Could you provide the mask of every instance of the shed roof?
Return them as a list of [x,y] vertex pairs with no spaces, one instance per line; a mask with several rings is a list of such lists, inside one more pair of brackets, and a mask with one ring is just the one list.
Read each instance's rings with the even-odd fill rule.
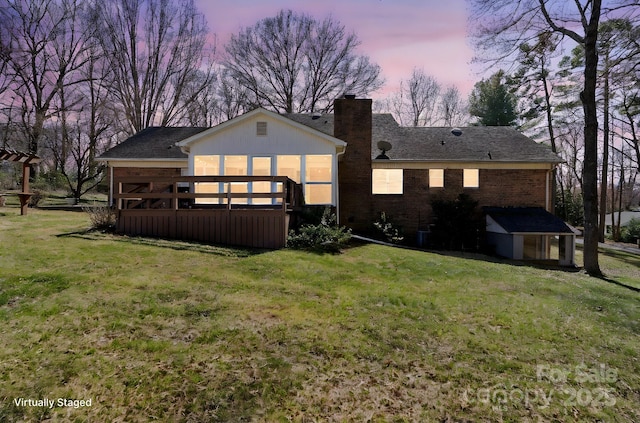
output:
[[489,216],[508,233],[566,233],[573,234],[574,232],[564,221],[540,207],[484,207],[485,214]]

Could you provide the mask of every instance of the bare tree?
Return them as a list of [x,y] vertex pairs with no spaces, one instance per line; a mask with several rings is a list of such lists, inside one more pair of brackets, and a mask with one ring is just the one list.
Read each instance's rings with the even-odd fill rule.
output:
[[207,67],[206,35],[207,31],[205,20],[195,7],[193,0],[178,2],[170,2],[166,0],[115,0],[110,2],[92,1],[90,24],[98,28],[97,36],[104,55],[108,58],[111,75],[111,95],[121,106],[128,125],[127,132],[132,133],[153,125],[169,125],[181,119],[182,106],[195,100],[198,96],[211,82],[212,74],[208,69],[203,75],[202,69]]
[[10,82],[8,86],[13,93],[11,102],[19,101],[20,118],[30,152],[37,154],[45,123],[54,113],[54,100],[60,89],[67,84],[76,84],[67,77],[83,65],[83,32],[87,29],[81,25],[81,10],[79,0],[34,0],[16,1],[0,0],[0,19],[2,23],[0,27],[0,61],[4,63],[5,78]]
[[104,61],[101,57],[99,47],[89,37],[86,42],[84,65],[73,76],[77,82],[70,91],[65,84],[59,89],[56,98],[56,118],[50,128],[47,145],[54,159],[55,169],[65,180],[69,190],[76,202],[87,192],[97,186],[103,178],[104,165],[95,161],[96,156],[110,146],[110,142],[115,134],[116,113],[110,105],[108,94],[108,68],[104,66]]
[[403,126],[425,126],[434,124],[435,121],[439,120],[439,114],[438,103],[440,99],[440,94],[441,86],[435,78],[425,73],[422,69],[414,68],[409,79],[401,79],[399,89],[386,98],[380,101],[377,106],[380,109],[392,113],[397,121]]
[[230,76],[251,93],[249,101],[279,112],[311,112],[321,110],[328,111],[332,106],[333,99],[346,92],[364,96],[382,86],[379,67],[369,61],[368,57],[355,54],[355,50],[359,43],[355,35],[347,33],[345,27],[330,17],[320,22],[304,14],[298,14],[290,10],[282,10],[277,16],[264,19],[233,36],[225,48],[226,54],[224,65],[230,72]]
[[465,119],[468,114],[467,108],[467,104],[461,96],[459,90],[454,86],[450,86],[442,93],[438,107],[440,112],[440,116],[445,126],[451,126],[462,125],[465,123]]

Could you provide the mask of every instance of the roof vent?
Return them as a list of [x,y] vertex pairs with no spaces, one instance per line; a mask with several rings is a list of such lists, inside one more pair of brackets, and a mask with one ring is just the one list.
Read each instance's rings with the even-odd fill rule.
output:
[[320,118],[321,116],[322,118],[322,114],[318,112],[314,112],[313,114],[312,112],[311,118],[314,120],[316,120]]
[[267,134],[267,122],[262,121],[258,121],[257,123],[256,121],[256,135],[259,136],[266,136]]
[[456,136],[460,136],[463,133],[461,129],[456,127],[451,129],[451,133]]
[[350,99],[352,100],[356,98],[356,95],[354,94],[345,94],[344,97],[346,99]]

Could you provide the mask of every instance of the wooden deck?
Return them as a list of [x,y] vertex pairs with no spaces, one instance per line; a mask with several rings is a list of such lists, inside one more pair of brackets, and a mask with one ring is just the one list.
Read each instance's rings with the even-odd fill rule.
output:
[[[290,211],[303,203],[301,186],[286,177],[226,176],[190,176],[185,177],[134,177],[118,178],[114,180],[114,199],[116,203],[117,217],[116,231],[121,234],[197,241],[209,243],[275,249],[285,247],[289,229]],[[270,182],[271,192],[231,192],[233,184],[245,184],[249,187],[256,183]],[[204,183],[223,192],[196,192],[196,186]]]

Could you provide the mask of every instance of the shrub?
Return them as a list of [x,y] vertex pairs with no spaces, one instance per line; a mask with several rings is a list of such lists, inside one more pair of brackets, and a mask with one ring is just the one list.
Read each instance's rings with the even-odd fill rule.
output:
[[295,249],[310,249],[325,252],[339,252],[341,248],[347,245],[351,238],[351,231],[344,227],[337,226],[337,218],[328,207],[324,212],[319,224],[311,225],[312,224],[302,225],[297,232],[292,230],[289,235],[287,242],[287,247]]
[[640,237],[640,219],[634,218],[629,221],[629,223],[622,229],[621,234],[621,238],[622,242],[631,243],[636,243]]
[[105,231],[112,231],[115,229],[116,219],[116,215],[111,207],[107,206],[83,206],[83,211],[87,212],[89,216],[91,223],[91,229]]
[[479,242],[479,235],[484,223],[478,209],[478,202],[474,200],[467,194],[461,193],[455,199],[445,198],[439,198],[432,201],[432,207],[434,218],[433,234],[437,244],[441,248],[448,250],[466,250],[475,249]]
[[385,238],[388,242],[396,244],[400,243],[404,240],[404,236],[401,235],[401,231],[399,228],[395,227],[385,212],[381,212],[380,217],[378,221],[374,222],[374,226]]

